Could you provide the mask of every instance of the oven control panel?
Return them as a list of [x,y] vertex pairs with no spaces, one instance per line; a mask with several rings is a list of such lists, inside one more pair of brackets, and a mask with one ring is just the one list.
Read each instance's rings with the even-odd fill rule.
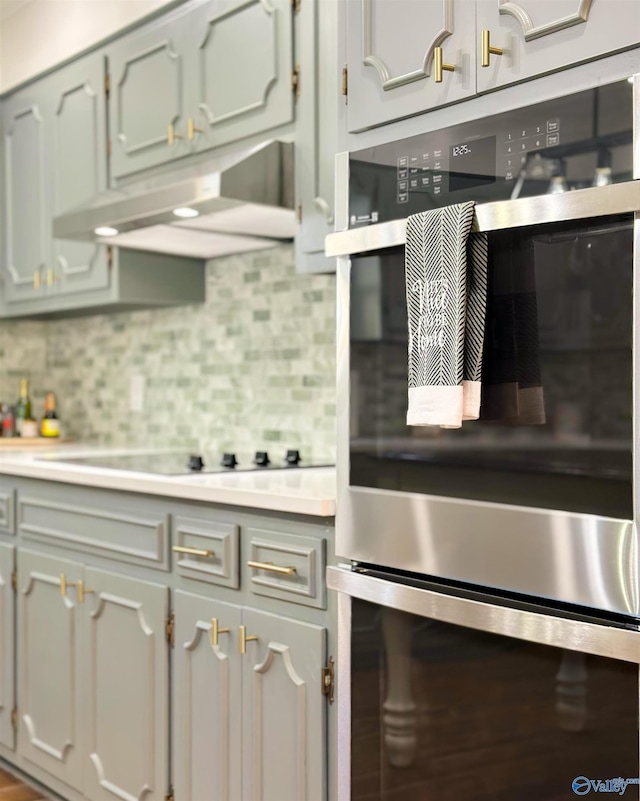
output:
[[413,213],[468,200],[484,202],[537,195],[632,179],[632,85],[626,80],[527,107],[351,153],[349,184],[349,226],[353,228],[405,217]]

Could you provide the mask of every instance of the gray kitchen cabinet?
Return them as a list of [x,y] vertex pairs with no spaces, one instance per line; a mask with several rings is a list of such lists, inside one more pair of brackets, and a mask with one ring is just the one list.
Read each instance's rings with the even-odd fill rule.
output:
[[[476,34],[475,5],[467,0],[392,0],[347,0],[348,126],[350,133],[362,130],[470,97],[476,92]],[[441,83],[435,81],[435,49],[442,46],[443,63],[455,67],[453,71],[444,70]]]
[[326,700],[321,691],[321,670],[326,658],[326,630],[319,626],[246,608],[242,612],[247,637],[257,637],[247,643],[242,665],[243,697],[243,800],[248,801],[324,801],[327,791],[325,761],[326,735]]
[[[168,162],[189,153],[186,127],[187,119],[185,72],[185,60],[190,43],[186,40],[186,30],[182,15],[169,15],[119,39],[107,48],[109,75],[109,133],[111,144],[111,177],[117,179],[125,175]],[[171,125],[173,129],[174,139],[168,134]]]
[[203,151],[240,140],[289,122],[293,119],[293,95],[291,84],[293,51],[292,12],[290,0],[209,0],[188,6],[120,39],[107,49],[110,78],[109,112],[110,136],[112,142],[111,177],[115,181],[132,173],[169,162],[189,154]]
[[15,561],[15,546],[1,543],[0,548],[0,744],[6,746],[11,749],[15,749],[15,730],[12,719],[15,705],[15,597],[13,589],[13,581]]
[[484,91],[568,67],[577,63],[594,59],[615,51],[631,47],[640,43],[640,4],[635,0],[520,0],[516,2],[501,0],[477,0],[478,53],[481,53],[481,36],[483,30],[489,30],[491,45],[504,50],[502,55],[491,54],[489,67],[482,68],[478,60],[478,91]]
[[294,116],[294,94],[292,90],[293,50],[292,0],[209,0],[196,8],[187,19],[190,41],[185,73],[189,102],[189,115],[199,130],[191,132],[197,152],[240,140],[292,121]]
[[77,562],[42,555],[26,549],[20,549],[18,561],[17,660],[18,704],[18,753],[28,761],[72,787],[80,790],[82,786],[84,744],[81,725],[80,680],[84,667],[81,619],[75,587],[69,586],[65,596],[61,595],[61,574],[69,582],[75,584],[82,579],[82,565]]
[[46,127],[44,105],[47,99],[39,84],[33,84],[4,100],[2,110],[4,141],[4,188],[5,236],[3,250],[5,285],[5,302],[11,304],[41,296],[41,290],[45,288],[45,276],[48,262],[50,238],[49,230],[50,204],[48,179],[49,173],[46,151],[48,138]]
[[[107,136],[104,57],[98,52],[75,61],[47,77],[42,84],[42,91],[45,97],[46,143],[50,156],[51,211],[54,217],[87,202],[107,188]],[[109,282],[107,247],[93,243],[53,240],[49,244],[53,248],[45,274],[45,283],[53,287],[56,294],[74,293],[106,288]]]
[[[173,664],[172,701],[173,705],[172,738],[174,794],[179,801],[236,801],[241,798],[242,774],[241,755],[242,691],[241,658],[238,648],[238,633],[242,620],[241,607],[177,590],[174,595],[175,637]],[[217,624],[219,633],[216,642],[215,629]]]
[[84,574],[86,593],[83,610],[84,644],[83,670],[86,694],[82,706],[85,716],[83,749],[85,761],[84,795],[92,801],[144,798],[150,801],[163,801],[169,785],[168,751],[169,737],[169,702],[168,647],[165,634],[169,595],[167,586],[86,567]]

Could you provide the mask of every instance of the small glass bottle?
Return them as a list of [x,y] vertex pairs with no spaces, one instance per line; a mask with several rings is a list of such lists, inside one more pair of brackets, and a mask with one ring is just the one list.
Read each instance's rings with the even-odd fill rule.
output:
[[22,435],[22,424],[25,419],[32,419],[32,407],[29,395],[29,385],[27,379],[22,379],[20,383],[20,396],[15,408],[15,429],[17,437]]
[[54,392],[47,392],[44,405],[45,411],[41,422],[40,433],[42,437],[51,438],[57,438],[60,434],[60,422],[57,416],[56,409],[56,400]]

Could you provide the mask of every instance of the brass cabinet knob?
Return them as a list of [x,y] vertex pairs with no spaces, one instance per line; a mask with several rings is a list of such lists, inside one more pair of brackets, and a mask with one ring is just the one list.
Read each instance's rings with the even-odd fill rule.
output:
[[77,586],[76,582],[71,582],[67,581],[65,574],[61,572],[60,577],[60,592],[62,597],[66,599],[67,590],[69,587],[73,587]]
[[211,618],[211,627],[210,631],[211,641],[212,646],[217,646],[219,641],[219,635],[225,633],[229,633],[230,629],[227,627],[223,628],[219,627],[218,620],[217,618]]
[[169,146],[173,146],[176,139],[183,139],[183,136],[175,132],[175,128],[173,123],[170,123],[168,127],[167,142]]
[[80,579],[77,583],[77,595],[79,604],[85,603],[84,602],[85,595],[90,594],[95,594],[95,590],[86,588],[83,581]]
[[195,138],[195,133],[203,133],[203,129],[196,127],[194,118],[189,118],[187,126],[187,137],[190,142]]
[[490,58],[491,54],[498,55],[504,55],[504,49],[492,46],[490,40],[490,30],[482,30],[482,50],[481,67],[490,67]]
[[246,652],[246,643],[249,641],[258,641],[258,635],[247,635],[245,626],[241,625],[239,628],[239,646],[240,654],[244,655]]
[[455,65],[445,64],[443,61],[443,51],[442,47],[436,47],[434,50],[434,75],[436,83],[441,83],[443,80],[443,71],[455,71]]

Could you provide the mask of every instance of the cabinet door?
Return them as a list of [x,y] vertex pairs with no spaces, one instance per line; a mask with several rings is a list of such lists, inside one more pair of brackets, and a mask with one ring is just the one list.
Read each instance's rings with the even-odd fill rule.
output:
[[[104,84],[105,67],[103,55],[93,54],[56,71],[43,82],[47,98],[47,115],[50,120],[48,145],[51,155],[52,217],[66,212],[88,201],[107,188],[107,153],[106,100]],[[108,284],[109,274],[105,247],[93,243],[53,240],[53,265],[46,275],[47,283],[55,283],[57,293],[70,293],[105,288]]]
[[18,751],[23,757],[76,789],[82,789],[82,739],[80,731],[80,703],[79,678],[83,669],[81,650],[81,629],[75,587],[69,587],[65,597],[61,596],[60,575],[64,574],[68,582],[75,583],[82,578],[82,566],[77,563],[41,555],[21,548],[18,560],[18,706],[19,716]]
[[325,710],[326,700],[321,691],[321,668],[325,664],[326,634],[325,628],[245,608],[242,620],[248,636],[257,636],[258,640],[246,642],[246,653],[243,657],[243,800],[248,801],[323,801],[326,797],[326,731]]
[[11,96],[4,104],[4,145],[5,167],[4,199],[6,224],[4,255],[6,275],[6,302],[12,303],[34,299],[42,294],[48,261],[50,237],[50,206],[47,193],[48,179],[45,144],[48,133],[45,129],[45,117],[39,84],[35,84]]
[[165,635],[165,624],[168,608],[168,587],[88,568],[85,572],[87,590],[93,592],[85,597],[84,621],[86,692],[83,707],[85,714],[85,796],[93,801],[112,801],[116,799],[144,799],[148,801],[163,801],[168,788],[169,773],[168,710],[168,646]]
[[15,732],[12,722],[12,713],[15,703],[15,677],[14,673],[15,657],[15,598],[12,585],[12,577],[15,561],[15,546],[2,543],[0,547],[0,743],[11,749],[15,748]]
[[[111,145],[111,178],[117,179],[128,174],[173,160],[188,153],[184,88],[184,26],[181,18],[171,18],[163,22],[154,23],[119,40],[108,48],[108,60],[110,79],[109,112],[109,126]],[[172,145],[169,140],[168,129],[173,124],[176,137]]]
[[[241,608],[180,591],[176,591],[174,598],[175,626],[172,739],[173,769],[175,797],[181,801],[238,801],[241,797],[241,710],[242,706],[240,660],[237,641],[241,615]],[[218,644],[214,645],[212,639],[212,623],[215,618],[220,629],[230,629],[218,635]]]
[[292,120],[294,97],[291,84],[293,50],[292,35],[292,0],[210,0],[190,16],[190,38],[187,85],[192,93],[188,115],[196,119],[195,146],[197,150],[204,150],[259,133]]
[[[475,28],[474,5],[463,0],[350,0],[347,4],[348,129],[353,132],[422,112],[429,109],[469,97],[476,92]],[[443,62],[455,67],[455,71],[444,71],[442,82],[436,84],[434,70],[434,48],[443,47]]]
[[[567,67],[582,61],[588,61],[614,51],[634,46],[640,42],[640,4],[635,0],[528,0],[477,0],[478,90],[483,91]],[[483,29],[490,30],[491,45],[505,49],[504,55],[491,55],[490,67],[480,68],[481,37]]]

